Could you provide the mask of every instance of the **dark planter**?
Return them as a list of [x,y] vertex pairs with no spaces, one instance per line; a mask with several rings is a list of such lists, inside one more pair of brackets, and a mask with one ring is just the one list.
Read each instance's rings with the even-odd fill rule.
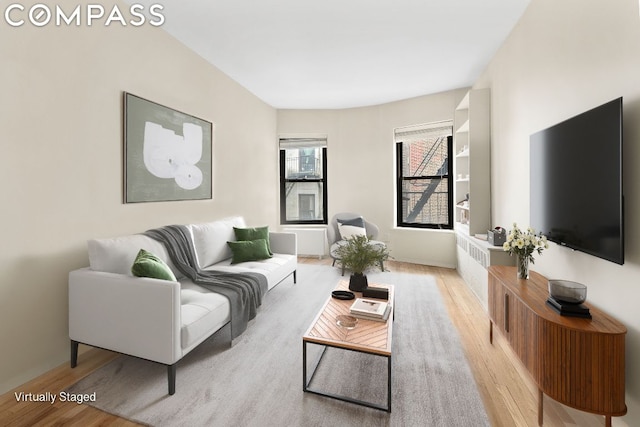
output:
[[354,273],[350,276],[349,285],[349,290],[356,292],[361,292],[368,287],[367,276],[361,273]]

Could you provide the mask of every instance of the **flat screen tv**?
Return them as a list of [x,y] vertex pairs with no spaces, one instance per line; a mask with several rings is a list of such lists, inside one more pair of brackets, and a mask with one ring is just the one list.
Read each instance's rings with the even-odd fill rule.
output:
[[546,235],[548,239],[560,245],[590,254],[618,264],[624,264],[624,234],[622,156],[623,141],[622,130],[622,98],[618,98],[532,135],[530,139],[530,219],[532,228]]

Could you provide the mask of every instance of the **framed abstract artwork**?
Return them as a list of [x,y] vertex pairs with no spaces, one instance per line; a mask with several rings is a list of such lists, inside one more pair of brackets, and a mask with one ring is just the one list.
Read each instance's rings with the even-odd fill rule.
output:
[[212,123],[125,92],[124,97],[124,202],[128,203],[212,199]]

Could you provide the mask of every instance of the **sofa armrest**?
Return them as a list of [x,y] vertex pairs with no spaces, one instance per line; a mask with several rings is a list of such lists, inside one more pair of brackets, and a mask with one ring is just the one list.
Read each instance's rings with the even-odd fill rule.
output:
[[86,268],[69,272],[69,335],[71,340],[165,364],[173,364],[183,356],[180,344],[181,309],[180,298],[180,283],[158,279],[142,278],[120,274],[101,272]]
[[289,232],[269,232],[270,246],[272,252],[277,253],[284,254],[297,255],[297,237],[295,233]]

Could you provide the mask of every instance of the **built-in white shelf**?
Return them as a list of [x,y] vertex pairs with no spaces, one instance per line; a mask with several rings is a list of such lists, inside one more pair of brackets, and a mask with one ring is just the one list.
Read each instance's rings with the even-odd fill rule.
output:
[[486,310],[488,306],[488,276],[487,267],[491,265],[515,265],[514,258],[504,251],[502,246],[495,246],[485,240],[469,235],[469,229],[467,224],[457,223],[456,228],[457,258],[457,269],[467,285],[475,294]]
[[[456,222],[467,222],[470,236],[484,232],[491,227],[490,157],[490,94],[489,89],[472,89],[466,93],[454,112],[454,142],[456,154],[454,160],[454,177],[465,177],[455,179],[454,198],[456,205]],[[469,207],[464,209],[457,204],[469,199]]]
[[456,133],[464,133],[469,131],[469,120],[466,120],[460,125],[456,131]]
[[[457,269],[461,276],[486,309],[487,299],[488,273],[486,269],[489,265],[513,264],[513,260],[508,253],[503,251],[501,246],[493,246],[485,239],[474,237],[478,235],[485,236],[491,227],[490,154],[490,94],[489,89],[469,90],[456,108],[454,115],[454,140],[454,153],[454,177],[465,177],[456,179],[454,189],[456,222],[455,226],[457,249]],[[465,206],[459,205],[466,200]]]

